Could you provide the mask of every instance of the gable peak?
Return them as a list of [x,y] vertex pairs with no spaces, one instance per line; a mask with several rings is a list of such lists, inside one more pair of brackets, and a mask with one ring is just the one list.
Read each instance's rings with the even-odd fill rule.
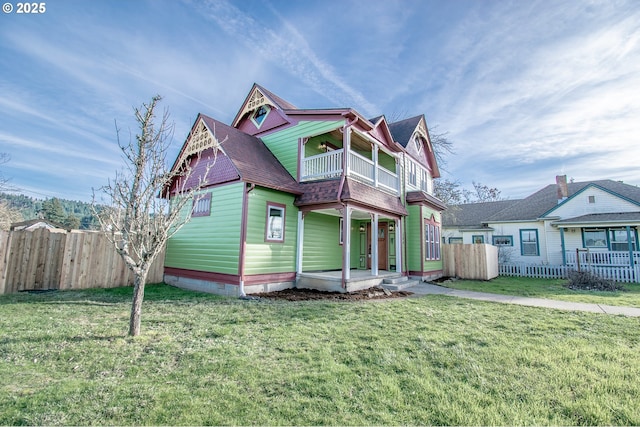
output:
[[296,107],[259,85],[255,83],[254,84],[246,99],[242,107],[234,119],[232,126],[236,127],[242,118],[249,113],[263,106],[268,106],[282,110],[285,109],[296,109]]
[[188,136],[182,151],[176,164],[181,164],[192,155],[198,154],[209,148],[217,149],[220,147],[220,143],[215,136],[215,129],[211,130],[205,122],[204,118],[200,115]]

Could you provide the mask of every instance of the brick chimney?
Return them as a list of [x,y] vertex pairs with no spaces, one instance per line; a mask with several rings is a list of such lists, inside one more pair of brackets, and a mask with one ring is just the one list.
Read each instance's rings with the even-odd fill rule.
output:
[[560,203],[568,198],[568,194],[567,177],[566,175],[558,175],[556,177],[557,191],[557,195],[558,203]]

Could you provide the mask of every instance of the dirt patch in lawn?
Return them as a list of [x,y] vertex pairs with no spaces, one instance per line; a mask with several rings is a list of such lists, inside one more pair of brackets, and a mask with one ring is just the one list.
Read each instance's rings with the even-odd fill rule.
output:
[[252,294],[251,296],[268,299],[295,301],[318,300],[339,300],[350,301],[373,300],[397,298],[406,297],[414,293],[406,291],[391,291],[378,287],[374,287],[364,290],[347,293],[321,291],[310,289],[298,289],[298,288],[266,293]]

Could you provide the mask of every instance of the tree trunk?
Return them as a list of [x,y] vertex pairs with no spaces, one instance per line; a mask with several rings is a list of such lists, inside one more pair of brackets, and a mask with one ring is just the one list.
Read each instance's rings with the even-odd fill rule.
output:
[[140,272],[135,274],[133,300],[130,319],[129,332],[129,336],[140,336],[141,318],[142,304],[144,296],[144,290],[148,269],[142,269]]

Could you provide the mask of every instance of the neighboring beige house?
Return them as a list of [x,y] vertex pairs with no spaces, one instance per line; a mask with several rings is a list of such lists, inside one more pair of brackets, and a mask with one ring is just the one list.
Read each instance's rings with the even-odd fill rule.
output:
[[443,215],[443,239],[445,243],[489,243],[499,247],[500,262],[525,262],[529,264],[544,264],[561,265],[575,262],[576,250],[590,254],[591,259],[597,259],[606,264],[638,264],[640,259],[638,232],[640,228],[640,188],[612,180],[603,180],[567,183],[566,176],[557,176],[555,185],[549,185],[523,199],[459,205],[451,207]]

